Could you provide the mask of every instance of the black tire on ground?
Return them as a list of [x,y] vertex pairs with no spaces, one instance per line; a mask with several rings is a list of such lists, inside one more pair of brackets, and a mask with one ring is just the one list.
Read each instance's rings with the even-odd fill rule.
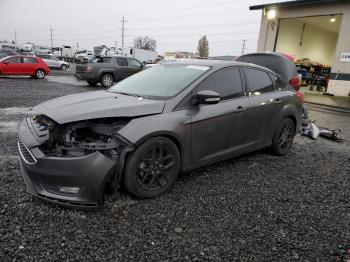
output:
[[46,75],[45,71],[41,69],[38,69],[35,73],[35,78],[38,79],[44,79]]
[[293,143],[293,141],[295,134],[295,125],[294,121],[290,118],[284,118],[279,124],[275,132],[272,143],[271,150],[272,148],[272,153],[276,155],[284,155],[288,153]]
[[60,70],[65,70],[63,71],[67,70],[68,67],[66,66],[68,65],[62,64],[60,68],[62,69]]
[[103,87],[108,88],[112,86],[114,82],[114,79],[112,74],[106,73],[108,74],[104,74],[101,79],[101,83]]
[[98,82],[92,81],[87,81],[88,85],[91,86],[96,86]]
[[170,139],[163,137],[156,137],[148,140],[139,146],[133,154],[128,159],[125,172],[123,178],[123,183],[126,190],[135,196],[141,198],[152,198],[160,195],[169,190],[174,184],[181,167],[181,159],[179,151],[177,147]]

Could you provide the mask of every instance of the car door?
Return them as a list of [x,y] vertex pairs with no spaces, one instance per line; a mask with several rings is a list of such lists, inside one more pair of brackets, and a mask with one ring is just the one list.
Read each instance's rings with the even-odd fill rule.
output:
[[247,125],[246,112],[249,102],[242,85],[241,74],[239,67],[230,67],[217,71],[202,81],[192,93],[193,98],[198,91],[209,90],[219,93],[221,97],[221,101],[217,104],[205,105],[191,105],[191,125],[192,135],[191,139],[192,149],[192,163],[196,164],[218,158],[247,146],[244,141],[246,141],[246,129]]
[[37,62],[35,58],[31,57],[23,57],[22,62],[22,66],[21,64],[22,69],[22,73],[25,74],[33,75],[35,73],[35,69],[36,69],[35,65]]
[[53,67],[58,68],[60,68],[61,64],[61,61],[56,57],[52,57],[52,61],[51,59]]
[[128,67],[129,69],[128,74],[129,76],[134,74],[142,70],[143,66],[138,60],[132,58],[128,58]]
[[116,71],[118,80],[121,80],[129,76],[129,71],[128,62],[127,58],[121,57],[117,57],[116,59],[118,67],[117,67]]
[[21,70],[21,57],[17,56],[16,57],[12,57],[4,61],[3,72],[3,74],[20,74]]
[[278,114],[281,109],[282,102],[279,98],[279,90],[275,88],[275,84],[271,78],[270,73],[260,68],[248,67],[244,67],[245,82],[250,104],[248,112],[252,121],[249,122],[249,128],[246,130],[249,132],[249,136],[255,139],[256,143],[262,144],[266,144],[276,126],[276,122],[278,118]]

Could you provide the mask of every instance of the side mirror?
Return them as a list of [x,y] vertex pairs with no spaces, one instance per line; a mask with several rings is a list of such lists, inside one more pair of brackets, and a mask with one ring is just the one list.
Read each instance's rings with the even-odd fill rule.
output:
[[198,92],[195,97],[195,104],[217,104],[220,100],[221,99],[220,95],[216,92],[209,90],[205,90]]

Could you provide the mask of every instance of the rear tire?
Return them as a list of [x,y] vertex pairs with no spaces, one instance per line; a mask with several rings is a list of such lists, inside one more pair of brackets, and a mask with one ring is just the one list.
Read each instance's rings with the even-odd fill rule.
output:
[[68,67],[66,66],[68,65],[62,64],[60,68],[62,68],[60,69],[64,71],[67,70]]
[[104,74],[101,79],[101,83],[104,88],[109,88],[114,84],[114,80],[113,75],[108,73],[109,74]]
[[125,172],[123,178],[123,182],[124,186],[128,192],[140,198],[152,198],[161,195],[170,189],[174,184],[181,167],[181,157],[176,145],[169,138],[160,137],[156,137],[148,140],[137,148],[135,152],[128,159]]
[[291,118],[284,118],[280,123],[277,128],[274,135],[271,148],[272,149],[272,153],[276,155],[284,155],[288,153],[293,143],[293,141],[295,134],[295,127],[296,129],[294,122]]
[[35,72],[35,76],[33,76],[37,79],[44,79],[46,75],[45,71],[41,69],[39,69]]

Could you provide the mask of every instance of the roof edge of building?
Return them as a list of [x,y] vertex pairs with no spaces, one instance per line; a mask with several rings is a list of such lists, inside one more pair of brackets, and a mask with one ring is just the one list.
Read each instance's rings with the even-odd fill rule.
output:
[[271,3],[258,5],[250,6],[249,9],[252,10],[258,10],[263,9],[267,7],[280,7],[295,6],[304,5],[317,4],[321,4],[335,2],[343,2],[343,0],[295,0],[291,1],[287,1]]

